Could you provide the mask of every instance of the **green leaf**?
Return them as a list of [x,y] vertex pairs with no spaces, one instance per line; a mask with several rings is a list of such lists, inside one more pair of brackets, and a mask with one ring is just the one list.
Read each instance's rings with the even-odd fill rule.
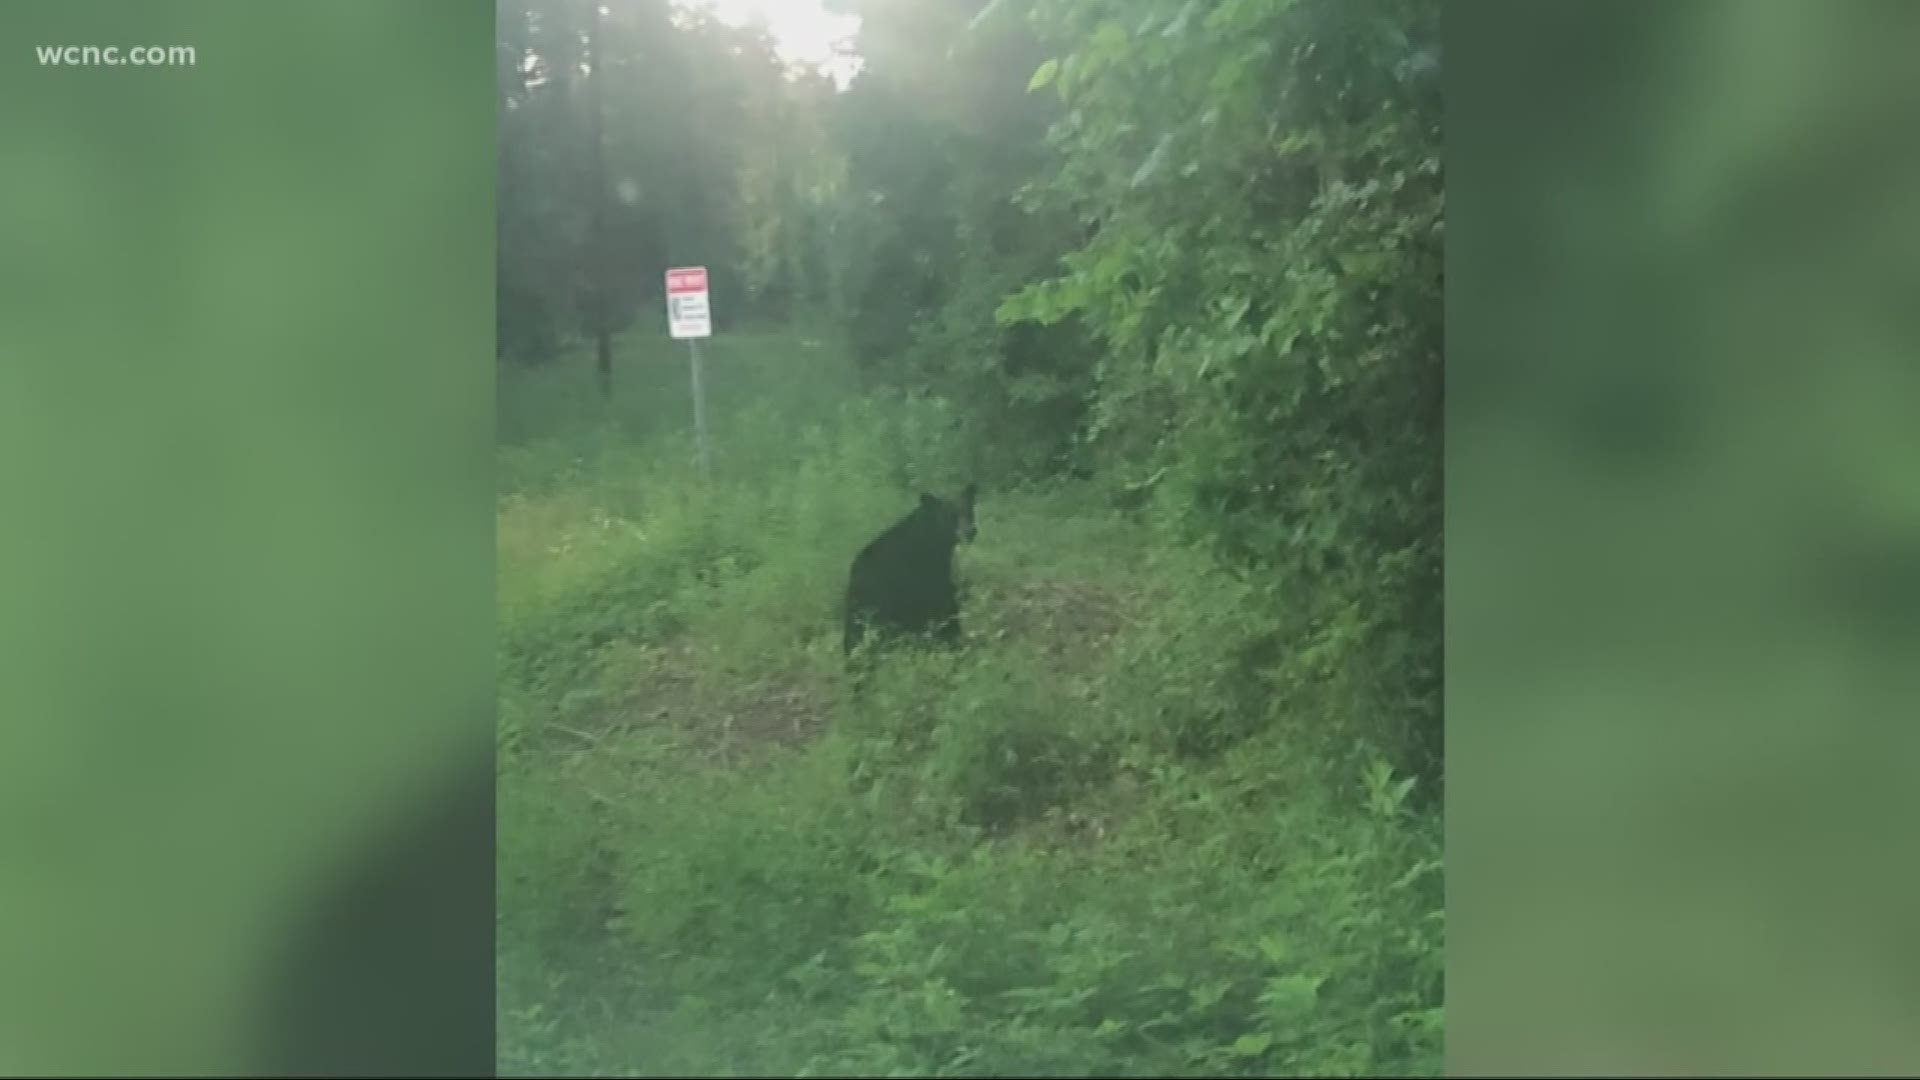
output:
[[1422,860],[1407,871],[1389,887],[1387,891],[1399,891],[1404,889],[1418,878],[1441,867],[1440,863],[1436,860]]
[[1172,38],[1184,33],[1192,15],[1197,7],[1197,0],[1188,0],[1168,26],[1162,32],[1162,37]]
[[1148,157],[1137,170],[1131,180],[1131,187],[1137,188],[1152,178],[1159,170],[1166,156],[1171,140],[1171,135],[1162,138]]
[[1027,88],[1031,92],[1044,88],[1053,81],[1058,72],[1059,66],[1059,58],[1049,58],[1040,64],[1031,78]]
[[1267,988],[1259,998],[1278,1015],[1294,1015],[1311,1011],[1317,1003],[1321,978],[1302,974],[1294,974],[1270,980]]
[[977,32],[985,22],[996,15],[1006,4],[1006,0],[992,0],[970,20],[967,28],[969,32]]
[[1215,981],[1199,987],[1192,988],[1189,993],[1192,1008],[1196,1011],[1204,1011],[1218,1004],[1233,987],[1229,981]]
[[1233,1045],[1233,1052],[1237,1055],[1243,1057],[1255,1057],[1265,1052],[1271,1044],[1272,1038],[1270,1034],[1262,1033],[1255,1035],[1244,1035],[1237,1039]]

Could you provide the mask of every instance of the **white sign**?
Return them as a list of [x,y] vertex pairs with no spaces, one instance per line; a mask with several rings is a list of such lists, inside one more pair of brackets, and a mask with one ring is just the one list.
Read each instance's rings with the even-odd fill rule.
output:
[[710,337],[712,333],[709,300],[707,270],[703,267],[669,269],[666,274],[666,292],[671,338],[676,339]]

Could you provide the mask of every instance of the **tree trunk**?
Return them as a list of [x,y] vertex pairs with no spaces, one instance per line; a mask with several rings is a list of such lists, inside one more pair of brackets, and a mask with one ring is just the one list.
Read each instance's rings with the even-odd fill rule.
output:
[[586,61],[588,86],[591,228],[588,243],[589,274],[588,311],[590,330],[595,338],[598,381],[603,398],[610,398],[613,391],[610,331],[609,279],[606,254],[606,178],[603,141],[603,117],[602,68],[599,62],[602,30],[600,0],[586,0],[588,7],[586,29]]

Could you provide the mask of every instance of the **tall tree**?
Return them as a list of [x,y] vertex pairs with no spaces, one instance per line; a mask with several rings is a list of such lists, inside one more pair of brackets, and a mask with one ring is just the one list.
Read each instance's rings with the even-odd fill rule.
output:
[[571,171],[574,132],[568,100],[577,48],[568,31],[571,22],[565,9],[551,0],[501,0],[498,9],[498,102],[497,341],[501,359],[518,363],[542,363],[552,357],[570,332],[570,312],[573,306],[572,249],[579,234],[577,204],[566,181]]
[[602,395],[610,398],[613,392],[610,295],[612,287],[607,257],[608,248],[607,179],[604,139],[604,72],[600,51],[604,43],[603,10],[599,0],[585,0],[585,72],[587,92],[587,201],[591,208],[591,222],[587,245],[587,306],[589,329],[595,341],[596,370]]

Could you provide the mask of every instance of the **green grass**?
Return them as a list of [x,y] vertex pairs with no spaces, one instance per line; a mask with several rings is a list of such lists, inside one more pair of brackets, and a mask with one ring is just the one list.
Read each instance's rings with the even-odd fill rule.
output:
[[837,602],[852,552],[910,506],[917,488],[954,489],[968,464],[952,415],[936,401],[862,399],[833,340],[796,332],[717,338],[707,349],[715,476],[703,484],[691,453],[686,347],[643,332],[620,344],[613,404],[598,401],[585,356],[503,384],[499,580],[501,641],[500,1067],[504,1075],[1440,1075],[1443,879],[1439,820],[1408,809],[1406,788],[1366,748],[1325,733],[1366,727],[1283,713],[1284,650],[1264,649],[1263,583],[1243,581],[1147,521],[1121,516],[1071,486],[982,491],[979,540],[961,553],[969,646],[960,654],[899,657],[855,700],[839,677]]

